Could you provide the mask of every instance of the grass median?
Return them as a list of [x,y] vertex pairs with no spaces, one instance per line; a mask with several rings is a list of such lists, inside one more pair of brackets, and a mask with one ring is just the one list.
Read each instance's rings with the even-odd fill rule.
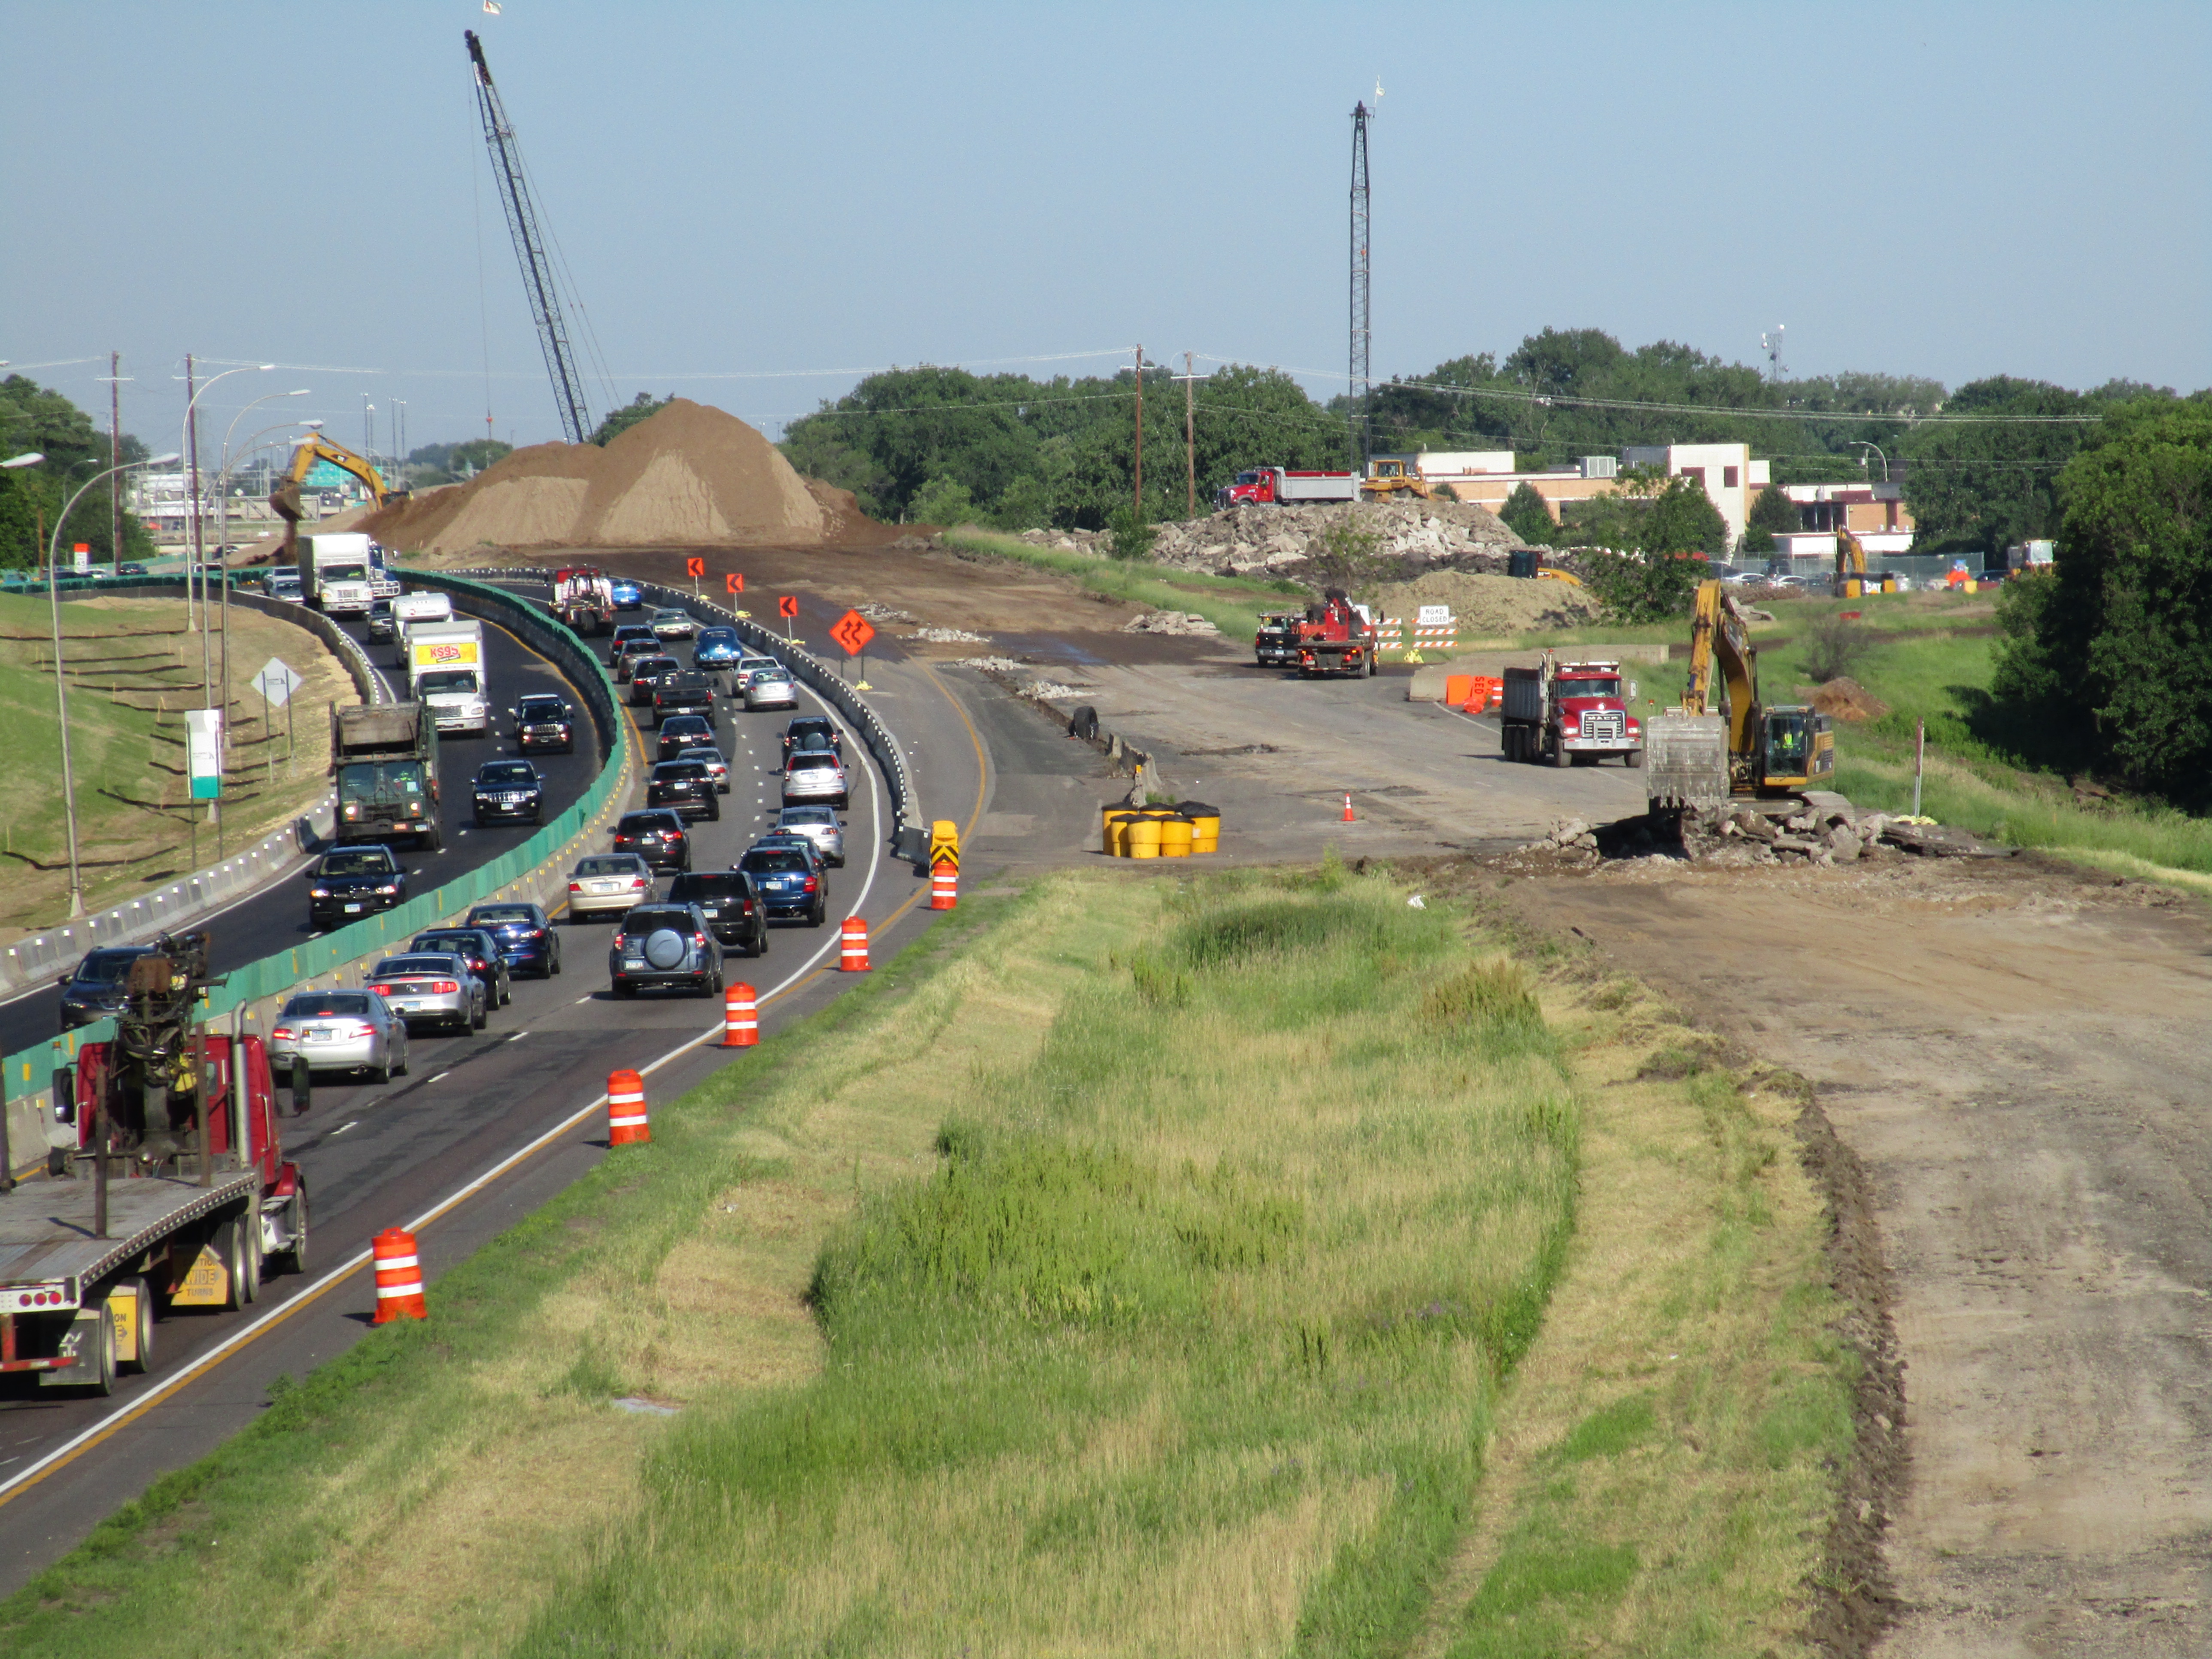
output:
[[1614,1644],[1698,1652],[1789,1650],[1805,1616],[1837,1461],[1850,1451],[1849,1371],[1820,1282],[1820,1212],[1771,1103],[1740,1089],[1643,993],[1520,958],[1467,911],[1330,863],[1310,872],[1056,875],[1014,900],[973,900],[861,990],[654,1112],[653,1145],[623,1152],[438,1284],[428,1324],[386,1328],[281,1397],[246,1435],[155,1489],[0,1611],[0,1644],[21,1653],[751,1652],[1535,1653]]
[[946,546],[963,554],[1007,559],[1069,578],[1086,590],[1127,603],[1199,614],[1215,624],[1229,640],[1247,642],[1256,634],[1261,616],[1268,611],[1301,608],[1311,596],[1311,590],[1298,582],[1214,574],[1033,544],[1012,535],[966,527],[943,532]]

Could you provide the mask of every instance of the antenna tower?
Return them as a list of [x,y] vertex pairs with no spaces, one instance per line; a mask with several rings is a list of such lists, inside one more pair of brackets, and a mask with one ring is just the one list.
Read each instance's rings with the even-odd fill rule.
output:
[[516,138],[495,87],[478,37],[472,31],[464,30],[483,130],[553,389],[564,433],[569,443],[583,443],[592,428],[580,375],[576,366],[559,299],[553,268],[540,235],[538,214]]
[[1352,165],[1350,198],[1350,283],[1348,408],[1349,441],[1354,470],[1363,468],[1367,448],[1368,405],[1370,384],[1370,201],[1368,125],[1372,112],[1362,100],[1352,112]]
[[1789,372],[1786,365],[1781,362],[1785,325],[1778,324],[1771,333],[1762,333],[1760,339],[1761,349],[1768,356],[1770,379],[1778,380]]

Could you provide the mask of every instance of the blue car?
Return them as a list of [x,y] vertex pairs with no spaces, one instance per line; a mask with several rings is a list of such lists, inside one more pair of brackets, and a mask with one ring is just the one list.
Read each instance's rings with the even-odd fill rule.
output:
[[641,593],[638,584],[633,581],[617,579],[611,582],[611,592],[613,604],[617,610],[632,611],[641,609],[642,605]]
[[694,667],[702,670],[726,668],[735,664],[742,653],[742,644],[736,629],[722,627],[712,627],[702,629],[694,643]]
[[808,844],[757,845],[742,855],[737,868],[751,878],[772,918],[779,915],[795,916],[818,928],[825,922],[828,896],[826,878],[820,873],[818,856]]
[[538,904],[526,902],[499,902],[478,905],[470,911],[465,926],[490,933],[510,971],[526,971],[548,979],[562,972],[560,939],[550,918]]

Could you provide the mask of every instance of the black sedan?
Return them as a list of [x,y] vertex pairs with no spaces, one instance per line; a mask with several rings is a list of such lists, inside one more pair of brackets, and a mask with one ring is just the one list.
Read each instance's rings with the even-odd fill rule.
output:
[[566,699],[554,694],[533,694],[523,696],[510,714],[514,722],[514,735],[519,752],[527,754],[538,750],[570,754],[574,750],[574,714]]
[[544,798],[543,784],[535,767],[526,760],[501,760],[484,763],[478,769],[473,785],[473,811],[477,827],[500,822],[520,822],[535,824],[542,821]]
[[658,734],[658,759],[664,762],[674,759],[687,747],[714,746],[717,735],[713,722],[705,714],[674,714],[661,723]]
[[408,948],[410,953],[444,953],[462,957],[487,988],[487,1007],[504,1006],[511,1000],[512,980],[507,963],[494,933],[483,927],[460,927],[430,930],[416,935]]
[[654,766],[647,785],[647,805],[670,807],[687,819],[720,820],[720,791],[710,769],[703,762],[679,760],[663,762]]
[[380,844],[337,848],[325,854],[306,874],[309,887],[311,927],[319,931],[398,906],[407,899],[407,873],[392,849]]
[[617,823],[611,851],[633,854],[645,860],[653,871],[688,871],[691,864],[691,847],[684,818],[675,811],[665,807],[626,812]]
[[491,933],[511,971],[528,971],[547,979],[562,973],[561,941],[550,917],[539,905],[529,902],[495,902],[475,906],[466,917],[466,925]]
[[129,963],[154,951],[152,945],[106,947],[88,952],[61,985],[60,1027],[66,1031],[119,1012],[125,1004]]
[[653,702],[656,690],[661,677],[684,672],[675,657],[661,654],[638,657],[630,666],[629,701],[632,706],[651,706]]

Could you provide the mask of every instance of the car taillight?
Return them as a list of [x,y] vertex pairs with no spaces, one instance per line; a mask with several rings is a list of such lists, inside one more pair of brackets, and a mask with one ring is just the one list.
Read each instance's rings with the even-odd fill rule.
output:
[[803,890],[810,893],[817,890],[817,884],[816,878],[810,876],[805,879]]
[[545,929],[532,927],[524,931],[523,937],[533,940],[542,939],[544,936]]
[[433,994],[458,994],[460,988],[457,981],[439,981],[434,982],[431,988]]
[[351,1022],[344,1028],[343,1035],[349,1037],[357,1038],[373,1036],[374,1027],[367,1022],[356,1021]]
[[572,880],[568,883],[568,890],[573,894],[582,891],[582,884],[579,881]]
[[701,933],[695,933],[692,936],[692,940],[695,945],[702,947],[706,942],[706,936]]
[[377,994],[388,997],[392,994],[392,988],[386,984],[375,984],[369,988]]
[[631,890],[635,891],[643,891],[647,885],[646,878],[634,875],[631,878]]
[[271,1040],[283,1041],[292,1041],[297,1034],[294,1029],[281,1026],[274,1029],[271,1033]]

